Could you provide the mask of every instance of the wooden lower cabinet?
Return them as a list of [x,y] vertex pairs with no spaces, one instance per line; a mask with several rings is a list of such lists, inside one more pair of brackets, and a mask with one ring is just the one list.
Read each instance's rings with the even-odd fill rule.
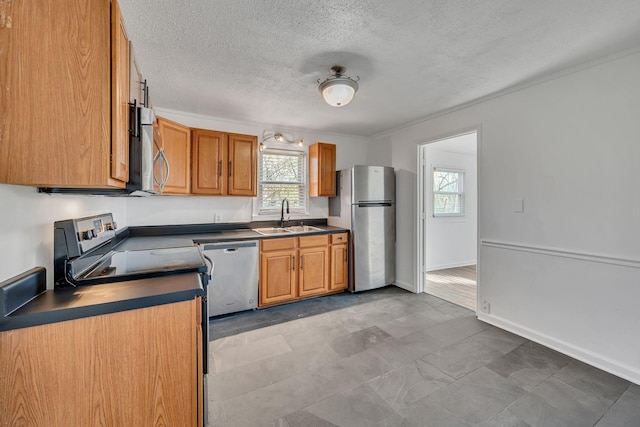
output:
[[298,295],[301,297],[305,297],[324,294],[328,291],[329,285],[328,275],[329,269],[328,246],[318,247],[300,249],[299,252],[300,267],[299,272]]
[[[347,287],[346,276],[347,267],[343,263],[346,259],[341,252],[337,259],[340,263],[336,270],[345,275],[338,280],[334,280],[334,266],[332,265],[334,246],[342,248],[346,251],[347,242],[331,245],[331,235],[313,235],[265,240],[261,241],[259,307],[289,302],[299,299],[325,295],[331,293],[341,292]],[[344,240],[348,233],[342,233]]]
[[329,290],[333,291],[346,289],[348,286],[348,233],[331,234],[330,265],[330,279]]
[[268,305],[276,303],[291,301],[296,298],[296,273],[295,269],[296,255],[296,250],[281,250],[283,251],[262,252],[260,259],[260,305]]
[[81,427],[93,425],[112,426],[191,426],[202,425],[202,363],[200,319],[201,303],[199,297],[193,300],[1,332],[0,333],[0,426],[48,426]]

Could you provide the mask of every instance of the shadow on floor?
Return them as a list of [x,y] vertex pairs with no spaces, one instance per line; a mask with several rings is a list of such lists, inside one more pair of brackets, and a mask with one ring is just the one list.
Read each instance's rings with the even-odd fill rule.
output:
[[386,287],[369,291],[354,293],[348,292],[299,301],[263,309],[253,310],[210,318],[209,323],[209,340],[213,341],[217,339],[305,317],[311,316],[368,302],[411,293],[395,286],[391,285]]

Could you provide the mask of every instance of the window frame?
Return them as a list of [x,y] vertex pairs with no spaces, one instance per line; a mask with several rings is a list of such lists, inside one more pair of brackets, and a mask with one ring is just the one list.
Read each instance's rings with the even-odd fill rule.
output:
[[[301,150],[291,150],[276,148],[266,148],[259,152],[258,161],[258,184],[256,202],[256,206],[254,214],[261,217],[280,215],[281,207],[273,208],[261,208],[263,196],[262,194],[263,184],[274,184],[295,185],[299,187],[299,192],[302,191],[302,197],[298,199],[304,206],[296,208],[290,206],[290,215],[294,214],[301,215],[307,215],[309,211],[308,180],[308,152]],[[265,154],[276,154],[294,156],[300,158],[300,181],[267,181],[263,180],[263,159]]]
[[[431,173],[431,215],[433,218],[462,217],[466,217],[466,207],[465,178],[466,170],[443,167],[437,167],[433,166]],[[458,195],[460,198],[460,212],[442,213],[435,213],[436,206],[435,197],[437,194],[448,195]],[[434,190],[435,182],[435,176],[436,172],[453,173],[458,174],[458,191],[453,192],[449,191],[438,191]]]

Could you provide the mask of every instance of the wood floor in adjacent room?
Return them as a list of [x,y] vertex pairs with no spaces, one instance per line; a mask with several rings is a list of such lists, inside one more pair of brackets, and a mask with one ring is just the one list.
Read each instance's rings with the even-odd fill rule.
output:
[[476,265],[467,266],[431,271],[426,273],[425,288],[425,292],[476,312],[477,296]]

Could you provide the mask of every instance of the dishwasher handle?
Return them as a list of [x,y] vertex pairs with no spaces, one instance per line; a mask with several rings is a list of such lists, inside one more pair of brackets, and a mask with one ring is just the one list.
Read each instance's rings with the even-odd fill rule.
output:
[[240,242],[230,242],[212,243],[204,244],[202,247],[203,251],[218,250],[224,250],[225,253],[231,252],[238,251],[239,248],[250,248],[257,247],[258,244],[257,241],[244,241]]
[[238,248],[237,247],[235,248],[228,248],[224,249],[224,253],[231,253],[238,252]]

